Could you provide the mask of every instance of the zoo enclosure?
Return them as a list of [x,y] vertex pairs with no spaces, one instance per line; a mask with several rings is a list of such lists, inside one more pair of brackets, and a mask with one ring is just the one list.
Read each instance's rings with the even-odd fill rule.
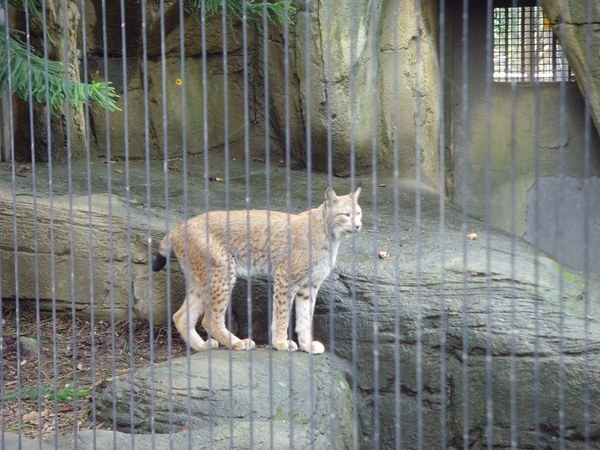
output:
[[[71,68],[65,77],[113,83],[118,99],[106,85],[96,85],[96,97],[72,107],[55,106],[54,116],[42,105],[4,96],[5,156],[2,261],[3,440],[14,432],[58,444],[59,439],[101,440],[106,427],[145,434],[158,446],[165,432],[185,442],[209,442],[240,445],[304,442],[358,446],[593,445],[597,438],[597,267],[592,257],[599,245],[596,74],[592,49],[597,3],[575,6],[570,2],[349,2],[338,10],[326,1],[279,7],[279,15],[264,15],[265,4],[228,3],[98,2],[35,3],[42,14],[12,6],[2,31],[8,54],[17,40]],[[298,212],[321,203],[326,184],[348,191],[362,181],[365,191],[361,200],[368,222],[361,236],[344,245],[336,276],[323,287],[315,318],[315,331],[334,357],[281,356],[263,348],[243,357],[221,350],[200,356],[200,367],[224,366],[199,378],[183,363],[173,357],[186,353],[168,319],[183,296],[182,278],[174,264],[167,277],[151,274],[148,263],[161,236],[180,221],[206,210],[258,208]],[[236,291],[229,321],[261,344],[269,343],[269,281],[253,280]],[[266,386],[282,377],[288,393],[283,405],[271,390],[261,401],[252,382],[239,391],[250,401],[241,420],[232,409],[238,401],[233,363],[250,379],[266,366]],[[5,70],[4,84],[10,92],[21,82],[26,99],[50,95],[50,83],[34,90],[36,66],[44,76],[53,68],[21,53],[21,72]],[[41,332],[46,309],[58,324],[65,309],[71,320],[68,383],[61,374],[59,329],[52,329],[50,340]],[[148,352],[149,378],[137,378],[116,364],[100,375],[100,352],[115,358],[127,354],[125,368],[138,364],[136,352]],[[523,36],[548,36],[552,63],[552,79],[524,79],[544,57]],[[35,358],[27,357],[19,335],[30,319]],[[326,431],[319,421],[325,397],[336,419]],[[142,351],[137,349],[140,317],[150,324]],[[174,396],[176,373],[190,385],[183,398]],[[113,337],[101,345],[93,337],[102,327],[105,320]],[[221,406],[212,386],[217,380],[229,380]],[[153,364],[164,357],[168,375],[162,385]],[[540,8],[546,12],[531,28],[523,18]],[[46,349],[50,357],[50,384],[39,357]],[[93,107],[94,99],[115,101],[113,111]],[[305,370],[312,381],[302,388],[292,382]],[[60,425],[66,415],[74,423],[66,439]],[[499,57],[497,44],[514,36],[517,50],[506,44]],[[158,406],[157,391],[168,390],[166,406]],[[126,398],[148,398],[136,411]],[[205,389],[209,401],[199,402],[195,392]],[[303,410],[296,388],[310,399]],[[133,445],[147,438],[133,435],[125,440]],[[94,87],[79,86],[85,101]],[[71,90],[64,91],[64,101],[75,104]],[[83,417],[90,432],[75,429]],[[573,373],[581,382],[574,387],[567,383]],[[10,34],[12,29],[32,32],[21,37]],[[568,61],[575,75],[562,76]],[[253,298],[256,310],[245,307],[247,297]],[[77,346],[89,339],[89,354]],[[504,55],[504,72],[495,66]],[[6,67],[19,60],[3,57]],[[115,443],[124,436],[108,433]],[[204,378],[208,386],[190,384]],[[153,420],[140,420],[140,410]]]

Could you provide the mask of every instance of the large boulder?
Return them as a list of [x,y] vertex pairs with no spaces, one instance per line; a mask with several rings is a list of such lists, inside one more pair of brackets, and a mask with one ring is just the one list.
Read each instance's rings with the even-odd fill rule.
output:
[[[328,351],[349,362],[352,400],[347,406],[359,421],[356,437],[365,449],[376,441],[388,446],[401,437],[403,447],[415,447],[421,437],[426,447],[462,445],[463,419],[473,445],[483,445],[492,429],[494,444],[509,445],[513,436],[523,448],[534,444],[536,430],[543,445],[556,446],[562,434],[565,445],[580,446],[584,440],[586,408],[591,441],[596,445],[600,431],[600,325],[600,297],[597,283],[565,268],[520,239],[492,229],[480,221],[462,215],[461,211],[445,202],[445,216],[439,217],[440,197],[435,193],[406,183],[394,196],[393,179],[379,178],[374,197],[365,178],[361,199],[366,229],[341,247],[335,274],[324,284],[316,307],[315,335],[324,342]],[[149,284],[147,210],[132,205],[142,205],[146,194],[144,164],[130,165],[132,207],[130,211],[131,252],[127,252],[127,210],[117,205],[126,188],[119,179],[113,182],[112,220],[96,205],[93,212],[94,235],[95,292],[106,294],[113,280],[115,311],[126,311],[129,299],[127,287],[133,282],[136,299],[152,298],[154,307],[166,309],[165,273],[153,274],[153,285]],[[189,206],[183,206],[180,178],[171,178],[169,215],[154,202],[150,235],[161,240],[165,224],[158,215],[178,224],[185,211],[191,215],[201,211],[208,197],[212,209],[222,209],[228,191],[231,208],[245,207],[245,171],[243,160],[231,160],[229,184],[212,182],[208,194],[200,189],[188,190]],[[85,301],[89,288],[89,218],[86,210],[78,211],[85,196],[74,203],[74,254],[78,257],[75,272],[76,302]],[[252,283],[252,336],[260,343],[267,343],[270,324],[267,281],[254,279]],[[14,296],[13,272],[12,204],[5,203],[2,223],[3,295]],[[68,196],[53,199],[55,224],[62,224],[55,232],[55,255],[68,269],[70,214]],[[21,259],[33,241],[32,198],[18,195],[17,204],[18,251]],[[234,294],[232,313],[237,335],[248,335],[247,288],[241,280]],[[250,171],[252,208],[263,208],[266,202],[264,164],[253,160]],[[271,168],[271,207],[285,211],[286,193],[286,170]],[[292,172],[292,212],[306,209],[306,173]],[[26,262],[20,263],[20,296],[35,298],[31,281],[35,276]],[[56,271],[57,293],[65,296],[61,306],[70,308],[70,271]],[[49,202],[37,199],[39,236],[49,236]],[[154,391],[137,377],[133,392],[143,397],[165,391],[155,376]],[[248,376],[246,354],[232,353],[241,368],[232,379],[236,388]],[[207,401],[191,396],[197,427],[206,419]],[[319,203],[327,183],[327,177],[313,174],[312,199]],[[170,298],[181,301],[182,279],[174,259],[171,288],[180,292]],[[273,373],[287,372],[288,354],[274,353]],[[151,190],[154,198],[164,198],[164,180],[153,176]],[[145,429],[146,405],[134,411],[135,430]],[[293,355],[294,373],[306,373],[305,354]],[[108,235],[112,222],[115,271],[111,279]],[[156,417],[155,427],[168,431],[169,421],[163,408]],[[208,369],[193,370],[189,383],[202,383]],[[210,353],[218,360],[228,361],[230,352],[220,349]],[[38,249],[39,257],[49,258],[47,237]],[[188,170],[193,174],[204,173],[197,159]],[[127,257],[132,257],[134,278],[127,278]],[[30,182],[28,174],[18,178],[17,191]],[[316,366],[329,363],[326,356],[312,359]],[[126,380],[117,401],[125,405]],[[74,178],[73,186],[86,186],[86,178]],[[210,175],[224,173],[216,160]],[[109,308],[99,309],[97,318],[108,318]],[[122,411],[117,422],[122,429],[128,428]],[[64,189],[67,182],[58,178],[53,189]],[[420,198],[420,217],[416,221],[416,198]],[[141,318],[153,309],[136,308]],[[389,252],[390,259],[379,259],[378,252]],[[217,423],[229,420],[222,409]],[[272,385],[276,392],[289,392],[284,387]],[[487,424],[487,401],[493,418]],[[299,402],[299,414],[306,418],[304,406]],[[256,423],[271,420],[256,414]],[[474,240],[467,239],[469,232],[479,235]],[[249,398],[249,392],[241,389],[241,397]],[[445,430],[437,425],[445,417]],[[206,355],[193,355],[202,362]],[[187,418],[187,410],[176,413]]]
[[[110,426],[115,423],[118,434],[104,434],[99,438],[112,444],[114,438],[118,439],[119,448],[132,448],[132,440],[138,445],[154,433],[155,443],[174,442],[174,448],[206,448],[295,447],[306,448],[314,444],[316,448],[350,448],[353,442],[352,409],[350,388],[347,380],[348,370],[345,363],[334,357],[325,356],[316,358],[301,353],[291,354],[262,349],[249,352],[233,352],[221,350],[195,354],[189,358],[180,358],[135,371],[131,378],[124,377],[106,386],[99,395],[97,403],[97,415]],[[77,448],[92,448],[92,432],[79,433]],[[73,446],[72,438],[65,438],[61,443],[62,448]],[[138,435],[127,434],[135,431]]]
[[[160,241],[164,235],[165,221],[155,216],[150,226],[143,211],[132,209],[127,213],[127,204],[120,198],[100,193],[88,197],[77,191],[70,200],[69,195],[56,195],[51,199],[44,195],[34,200],[27,188],[17,191],[17,202],[13,204],[11,187],[2,186],[0,200],[0,241],[2,272],[2,298],[14,298],[18,295],[21,300],[38,301],[43,310],[74,310],[82,314],[94,313],[100,319],[108,320],[112,317],[118,321],[128,319],[130,305],[133,317],[151,319],[156,323],[167,323],[167,298],[177,299],[181,304],[184,294],[183,278],[180,272],[173,274],[172,291],[167,295],[166,272],[151,274],[148,264],[148,235]],[[66,167],[57,168],[54,188],[62,189],[67,180],[61,173]]]
[[[379,217],[379,234],[356,239],[354,253],[339,259],[335,281],[330,292],[323,292],[323,301],[317,310],[315,328],[322,339],[344,359],[355,361],[356,395],[361,413],[363,442],[368,448],[376,439],[385,446],[393,446],[397,437],[408,448],[416,446],[421,433],[425,448],[462,445],[463,430],[467,430],[470,445],[485,446],[487,437],[497,446],[510,446],[512,436],[520,447],[534,446],[536,428],[541,444],[550,447],[558,445],[562,425],[566,431],[562,435],[567,446],[582,446],[585,434],[584,408],[589,407],[590,436],[596,444],[600,431],[600,357],[600,297],[597,290],[587,290],[584,280],[560,268],[553,259],[540,254],[522,240],[489,230],[476,221],[467,221],[465,229],[480,236],[475,240],[468,240],[454,211],[449,210],[442,245],[437,217],[431,215],[439,200],[427,195],[423,198],[424,215],[420,230],[413,227],[412,209],[401,209],[400,222],[411,231],[396,233],[390,215],[382,210]],[[389,251],[393,259],[378,260],[374,257],[365,260],[363,255],[373,255],[380,250]],[[436,426],[445,415],[446,429]],[[488,400],[492,419],[487,422]],[[425,426],[419,429],[419,415]],[[377,394],[364,397],[365,391]]]

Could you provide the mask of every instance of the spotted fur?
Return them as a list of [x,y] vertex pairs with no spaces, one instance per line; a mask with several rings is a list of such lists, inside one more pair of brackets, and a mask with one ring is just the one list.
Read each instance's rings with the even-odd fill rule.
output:
[[[195,350],[200,351],[222,345],[235,349],[253,348],[255,344],[251,339],[240,339],[226,329],[225,314],[230,300],[231,292],[237,277],[269,276],[273,279],[274,291],[273,297],[272,344],[278,350],[296,351],[299,345],[288,339],[289,318],[294,300],[296,305],[296,328],[300,349],[310,353],[323,353],[324,345],[312,339],[312,321],[316,297],[322,283],[334,269],[341,239],[361,229],[361,209],[357,202],[360,192],[360,187],[350,194],[338,197],[331,187],[325,192],[325,202],[318,207],[296,215],[264,210],[215,211],[197,216],[177,226],[161,242],[152,270],[159,270],[165,265],[169,245],[176,255],[187,279],[187,294],[183,305],[172,317],[181,336]],[[212,338],[204,342],[195,329],[195,325],[202,316],[202,325]]]

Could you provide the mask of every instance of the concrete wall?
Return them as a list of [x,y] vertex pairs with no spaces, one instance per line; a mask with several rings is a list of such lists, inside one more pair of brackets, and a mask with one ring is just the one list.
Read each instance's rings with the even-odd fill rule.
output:
[[[568,177],[579,181],[580,187],[585,175],[600,177],[600,141],[596,129],[591,124],[588,151],[589,162],[585,173],[584,163],[586,156],[584,101],[576,83],[541,83],[537,86],[532,83],[491,83],[491,91],[486,90],[486,4],[472,3],[469,10],[466,117],[464,115],[463,87],[462,17],[459,1],[450,6],[452,19],[448,24],[453,49],[448,60],[448,79],[446,85],[450,122],[448,146],[452,158],[449,196],[461,206],[466,198],[468,213],[484,219],[489,215],[490,224],[538,243],[542,249],[556,255],[556,235],[550,236],[546,234],[538,239],[536,230],[543,231],[527,223],[533,219],[534,207],[539,201],[546,205],[558,205],[562,195],[547,197],[552,191],[532,189],[539,178],[558,180]],[[585,207],[579,215],[566,218],[562,221],[563,235],[576,233],[584,219]],[[578,269],[583,267],[582,252],[586,244],[581,232],[573,256],[564,262]],[[541,222],[557,221],[555,208],[536,208]],[[488,104],[488,91],[492,95]],[[581,199],[584,191],[579,189]]]

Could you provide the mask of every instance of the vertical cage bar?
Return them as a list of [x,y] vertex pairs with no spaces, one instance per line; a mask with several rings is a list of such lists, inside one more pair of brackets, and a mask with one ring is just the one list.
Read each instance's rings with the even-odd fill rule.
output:
[[492,296],[491,276],[492,232],[492,204],[491,200],[492,190],[491,180],[492,168],[492,153],[491,144],[492,122],[492,101],[494,73],[494,64],[493,59],[495,42],[494,29],[494,15],[493,0],[487,0],[486,11],[486,69],[485,92],[486,99],[485,106],[486,147],[485,152],[485,191],[486,205],[484,218],[486,234],[486,319],[486,358],[485,362],[486,378],[486,449],[491,450],[494,444],[494,400],[493,393],[494,389],[493,376],[493,349],[494,315]]
[[[439,35],[438,42],[440,58],[440,74],[441,86],[439,103],[440,113],[438,151],[439,155],[439,227],[440,267],[445,267],[446,261],[446,187],[447,183],[446,172],[447,168],[446,153],[446,104],[447,100],[446,83],[446,53],[448,49],[446,45],[448,30],[446,24],[446,17],[447,7],[446,0],[440,0],[439,21]],[[440,448],[446,448],[448,439],[447,422],[448,421],[447,402],[448,395],[447,388],[447,365],[446,361],[447,353],[447,306],[445,273],[442,269],[440,276],[439,291],[440,304],[439,308],[440,312],[439,336],[440,342],[440,372],[439,376],[440,390],[440,415],[439,419],[440,433]]]

